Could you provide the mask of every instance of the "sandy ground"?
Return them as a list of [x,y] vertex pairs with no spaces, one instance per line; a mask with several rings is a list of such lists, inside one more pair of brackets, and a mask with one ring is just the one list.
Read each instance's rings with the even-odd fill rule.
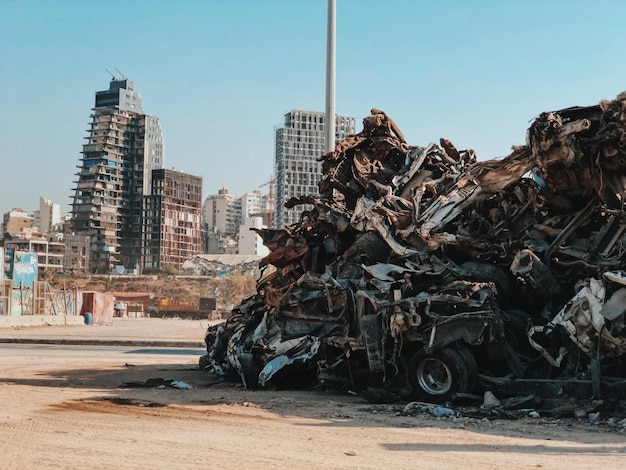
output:
[[[0,469],[56,468],[197,468],[208,469],[247,468],[432,469],[518,469],[537,468],[558,469],[621,468],[626,462],[626,428],[584,422],[525,418],[517,421],[467,418],[437,418],[428,414],[402,415],[402,406],[370,404],[356,396],[317,391],[248,391],[236,384],[219,382],[196,368],[197,358],[193,351],[179,349],[169,351],[114,347],[85,347],[0,344]],[[141,382],[155,378],[183,381],[194,389],[158,388],[126,388],[128,382]]]

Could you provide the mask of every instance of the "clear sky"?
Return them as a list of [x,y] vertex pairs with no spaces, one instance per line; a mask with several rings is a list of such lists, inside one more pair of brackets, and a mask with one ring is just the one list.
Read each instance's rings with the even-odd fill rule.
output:
[[[293,109],[325,111],[326,0],[56,0],[0,0],[0,214],[16,207],[33,212],[41,195],[61,205],[62,214],[68,211],[95,91],[108,89],[110,76],[105,69],[122,72],[142,95],[145,112],[160,117],[165,141],[165,166],[203,177],[204,197],[224,187],[239,195],[267,182],[273,170],[273,129],[282,123],[284,114]],[[337,0],[337,52],[336,113],[357,118],[357,132],[372,106],[383,110],[395,120],[411,145],[426,145],[444,136],[461,149],[474,148],[481,160],[505,156],[513,145],[523,144],[527,127],[539,113],[577,105],[592,105],[626,90],[626,2],[621,1],[391,0]]]

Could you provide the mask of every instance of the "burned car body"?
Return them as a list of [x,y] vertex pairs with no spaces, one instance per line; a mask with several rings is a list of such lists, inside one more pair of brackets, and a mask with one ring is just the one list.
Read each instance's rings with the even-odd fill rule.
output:
[[408,145],[395,123],[384,112],[373,109],[361,132],[337,143],[335,150],[322,157],[323,171],[319,196],[294,198],[286,205],[309,204],[298,223],[281,230],[257,230],[272,252],[260,263],[265,270],[257,284],[258,294],[241,302],[227,322],[207,330],[207,353],[199,360],[202,368],[240,378],[246,386],[338,384],[357,389],[375,383],[393,390],[401,396],[425,396],[432,401],[444,401],[482,386],[502,385],[494,377],[518,380],[541,380],[557,376],[575,379],[590,378],[596,397],[603,393],[603,379],[608,373],[622,379],[626,371],[621,365],[626,349],[624,326],[626,291],[623,274],[626,227],[624,200],[626,193],[626,101],[620,97],[587,108],[576,107],[540,115],[528,129],[527,142],[502,159],[477,162],[474,150],[457,150],[448,139],[422,147]]

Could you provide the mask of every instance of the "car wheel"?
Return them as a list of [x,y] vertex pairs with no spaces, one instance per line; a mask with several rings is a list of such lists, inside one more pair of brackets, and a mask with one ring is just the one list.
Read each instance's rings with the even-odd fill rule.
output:
[[467,392],[469,376],[468,368],[460,353],[450,347],[446,347],[427,354],[424,349],[419,350],[412,358],[409,364],[408,378],[413,391],[418,395],[424,397],[433,402],[442,403],[451,400],[455,394]]

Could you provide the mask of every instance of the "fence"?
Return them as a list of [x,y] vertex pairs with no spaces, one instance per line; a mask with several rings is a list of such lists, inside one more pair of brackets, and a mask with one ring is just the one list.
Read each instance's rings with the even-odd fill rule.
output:
[[53,290],[47,281],[35,281],[32,288],[28,288],[21,286],[13,286],[11,280],[3,281],[0,291],[0,315],[10,315],[14,316],[31,315],[78,315],[80,312],[80,307],[82,303],[82,297],[77,289],[67,290]]

